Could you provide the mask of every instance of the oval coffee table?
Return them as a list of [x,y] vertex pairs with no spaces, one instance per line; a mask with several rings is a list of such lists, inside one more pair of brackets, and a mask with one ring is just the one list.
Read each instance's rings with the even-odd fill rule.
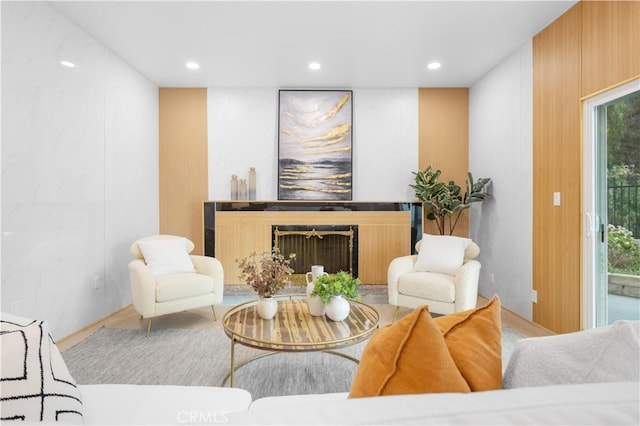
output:
[[[358,359],[334,350],[356,344],[368,338],[379,326],[379,314],[372,306],[356,301],[350,301],[351,309],[348,317],[344,321],[336,322],[325,317],[310,316],[305,295],[274,296],[278,301],[278,311],[272,320],[264,320],[259,317],[256,309],[257,299],[233,306],[224,316],[222,322],[226,334],[231,339],[230,370],[222,382],[221,387],[229,380],[229,385],[233,387],[235,370],[254,360],[281,352],[301,352],[320,351],[343,357],[358,363]],[[235,366],[235,343],[269,352],[251,358]]]

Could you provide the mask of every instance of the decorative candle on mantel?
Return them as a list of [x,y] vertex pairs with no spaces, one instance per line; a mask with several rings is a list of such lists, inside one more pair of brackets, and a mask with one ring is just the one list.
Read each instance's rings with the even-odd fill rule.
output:
[[237,175],[233,174],[231,178],[231,191],[230,189],[231,200],[237,200],[238,198],[238,182]]
[[251,200],[256,200],[256,172],[255,167],[250,167],[249,171],[248,184],[248,199]]
[[247,198],[247,186],[246,181],[245,179],[241,179],[239,180],[238,199],[242,200],[246,200]]

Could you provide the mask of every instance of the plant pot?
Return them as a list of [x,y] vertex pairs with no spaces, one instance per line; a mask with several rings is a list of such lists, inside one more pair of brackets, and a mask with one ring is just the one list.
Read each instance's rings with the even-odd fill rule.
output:
[[348,301],[341,296],[334,296],[329,303],[325,305],[327,317],[334,321],[343,321],[349,315],[350,309],[350,305]]
[[277,300],[271,297],[261,297],[258,301],[256,305],[256,309],[260,317],[265,320],[269,320],[273,318],[277,311],[278,306],[277,305]]
[[322,301],[318,296],[308,296],[307,303],[308,303],[309,311],[312,316],[323,316],[325,313],[325,305]]

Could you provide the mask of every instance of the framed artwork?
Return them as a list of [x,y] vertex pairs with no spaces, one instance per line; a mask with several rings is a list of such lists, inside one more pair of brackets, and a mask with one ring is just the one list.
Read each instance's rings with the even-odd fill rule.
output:
[[352,200],[352,119],[353,111],[351,90],[279,90],[278,152],[278,200]]

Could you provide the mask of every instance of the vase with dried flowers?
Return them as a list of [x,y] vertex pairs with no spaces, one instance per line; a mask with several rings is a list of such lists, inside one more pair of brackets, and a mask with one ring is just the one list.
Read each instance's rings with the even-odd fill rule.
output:
[[286,257],[280,253],[279,249],[275,248],[270,252],[263,252],[259,255],[255,252],[251,253],[248,257],[235,259],[240,269],[239,278],[248,283],[257,293],[260,298],[256,306],[259,315],[264,319],[270,319],[274,317],[277,310],[277,301],[271,297],[277,295],[286,284],[290,283],[290,278],[294,270],[291,266],[291,262],[295,260],[295,253],[291,253]]

